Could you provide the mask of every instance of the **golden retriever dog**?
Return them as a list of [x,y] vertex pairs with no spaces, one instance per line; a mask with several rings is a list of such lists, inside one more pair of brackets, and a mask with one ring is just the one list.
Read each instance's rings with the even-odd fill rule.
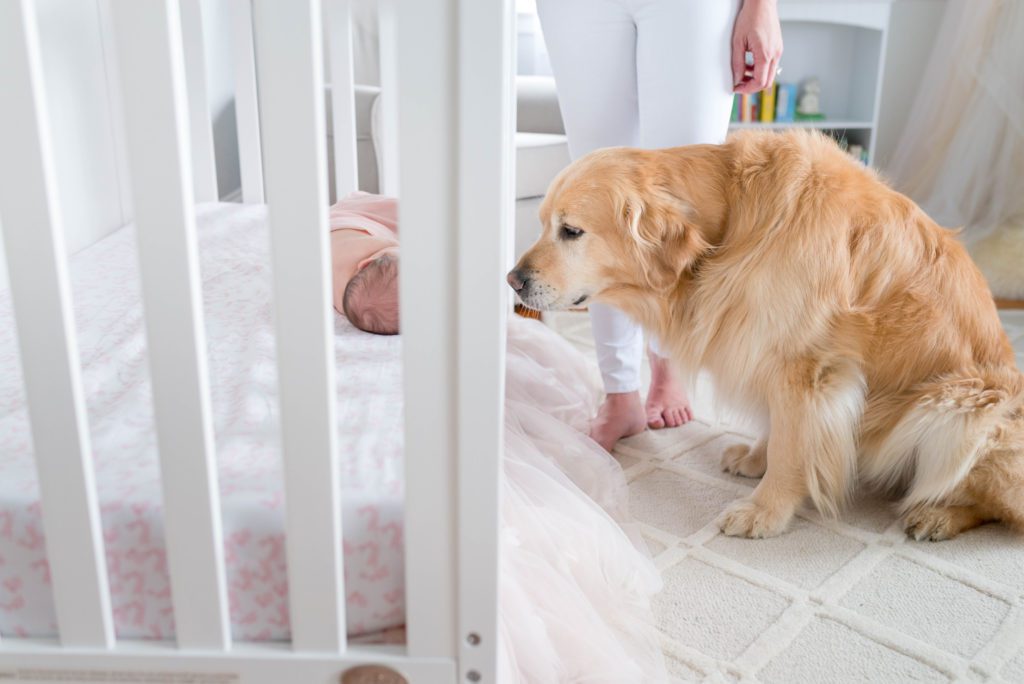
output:
[[736,135],[723,145],[700,145],[660,150],[604,149],[577,160],[554,181],[540,210],[543,234],[507,278],[526,305],[539,310],[563,309],[595,299],[620,308],[658,338],[684,372],[709,371],[722,399],[762,420],[767,434],[754,448],[735,447],[725,452],[722,465],[728,472],[762,478],[750,497],[733,503],[719,520],[726,534],[765,538],[782,532],[807,497],[824,516],[837,516],[858,481],[899,493],[906,532],[916,539],[942,540],[985,522],[999,520],[1024,528],[1024,384],[985,281],[951,231],[938,227],[913,201],[891,189],[822,134],[751,132]]

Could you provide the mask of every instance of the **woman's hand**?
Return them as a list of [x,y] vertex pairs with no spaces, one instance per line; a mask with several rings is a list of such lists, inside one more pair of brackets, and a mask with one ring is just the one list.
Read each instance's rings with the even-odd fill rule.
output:
[[[777,9],[776,0],[743,0],[742,6],[737,16],[732,37],[732,67],[734,82],[734,93],[753,93],[766,89],[773,84],[778,66],[783,50],[783,43]],[[753,66],[744,63],[747,51],[753,54]]]

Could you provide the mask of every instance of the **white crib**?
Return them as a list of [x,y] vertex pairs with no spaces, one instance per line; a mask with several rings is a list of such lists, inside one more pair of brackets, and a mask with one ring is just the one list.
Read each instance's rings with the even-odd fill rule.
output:
[[346,645],[331,346],[322,34],[327,36],[334,133],[335,189],[339,197],[356,188],[349,0],[228,0],[236,20],[236,105],[244,202],[267,202],[271,227],[286,503],[291,645],[231,642],[197,265],[194,202],[216,200],[213,142],[205,91],[202,23],[198,0],[107,0],[100,4],[123,106],[123,130],[114,135],[137,230],[164,502],[164,520],[177,643],[115,640],[68,282],[63,224],[56,185],[33,0],[0,0],[0,207],[37,468],[60,641],[0,638],[0,681],[257,683],[493,681],[496,673],[499,488],[503,404],[505,321],[510,303],[502,281],[511,237],[512,9],[510,0],[380,0],[387,193],[401,188],[403,245],[401,299],[404,342],[406,647]]

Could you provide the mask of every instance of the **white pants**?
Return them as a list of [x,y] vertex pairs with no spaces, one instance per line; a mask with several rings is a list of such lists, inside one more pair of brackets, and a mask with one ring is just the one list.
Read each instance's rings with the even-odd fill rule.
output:
[[[705,143],[719,143],[725,140],[733,101],[730,53],[731,35],[740,0],[537,0],[538,11],[556,84],[570,151],[574,159],[601,147],[620,146],[656,148]],[[598,360],[607,393],[638,391],[644,339],[640,327],[618,309],[592,302],[590,309]]]

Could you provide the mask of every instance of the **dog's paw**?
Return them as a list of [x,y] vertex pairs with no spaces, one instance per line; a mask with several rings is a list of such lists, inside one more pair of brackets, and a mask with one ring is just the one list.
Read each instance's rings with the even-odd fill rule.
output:
[[907,535],[918,541],[941,541],[951,539],[960,533],[965,527],[957,514],[957,510],[949,507],[922,506],[909,512],[904,519],[904,528]]
[[719,527],[725,535],[752,538],[765,538],[777,536],[785,530],[791,517],[791,513],[782,512],[760,505],[749,499],[742,499],[731,504],[724,512],[719,520]]
[[766,450],[762,441],[752,446],[744,444],[736,444],[725,449],[721,458],[721,466],[723,471],[736,475],[752,478],[760,478],[765,474],[767,466]]

